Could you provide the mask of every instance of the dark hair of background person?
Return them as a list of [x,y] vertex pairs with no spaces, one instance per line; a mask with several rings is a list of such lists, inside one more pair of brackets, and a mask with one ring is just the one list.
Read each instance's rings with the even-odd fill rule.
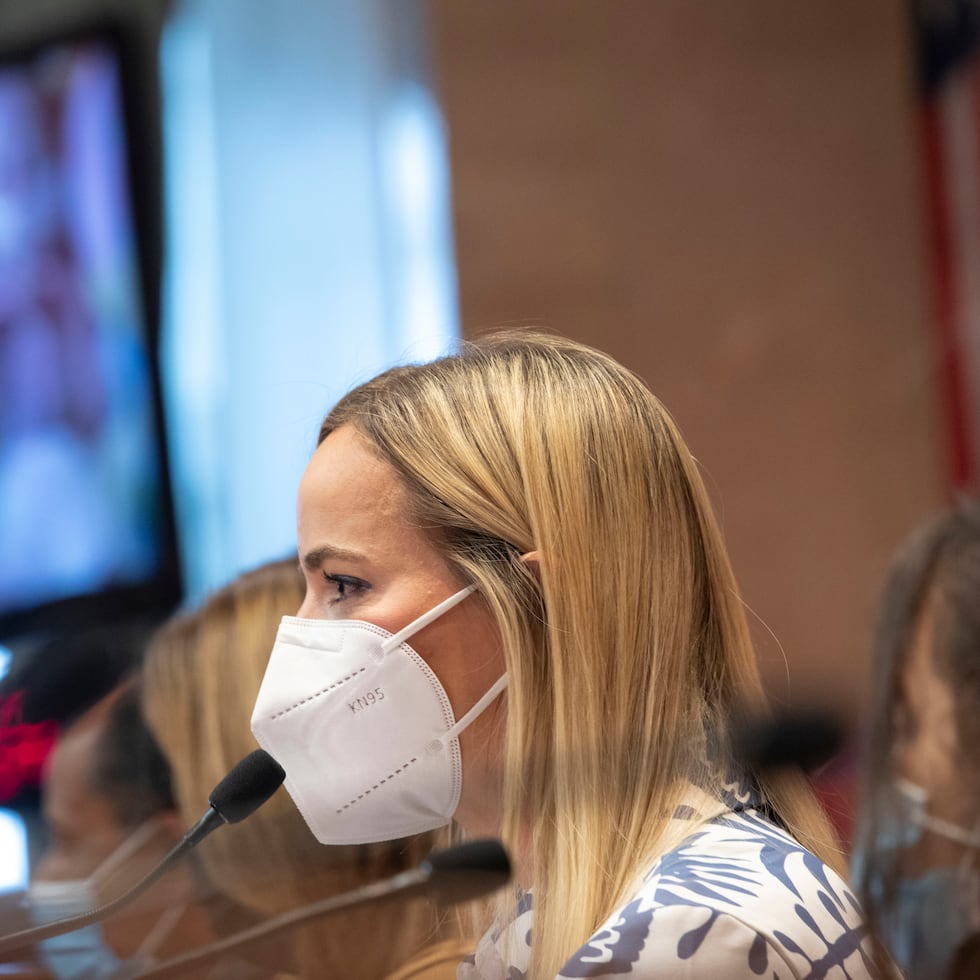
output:
[[40,843],[38,829],[42,765],[59,731],[64,731],[138,669],[148,635],[148,626],[115,623],[66,633],[53,632],[22,648],[15,656],[8,673],[0,682],[0,763],[4,776],[0,786],[0,803],[17,811],[27,822],[30,848],[34,854]]
[[113,624],[47,637],[15,659],[10,671],[0,684],[0,697],[22,691],[21,707],[23,722],[55,721],[62,727],[67,726],[109,693],[138,667],[148,635],[147,629]]
[[165,810],[176,810],[169,767],[154,737],[143,719],[139,689],[135,682],[126,685],[114,702],[99,738],[89,779],[92,790],[109,801],[121,826],[134,829],[155,814]]
[[[928,610],[931,614],[932,633],[929,638],[935,672],[947,682],[955,700],[955,718],[958,746],[965,751],[961,760],[962,792],[971,795],[980,818],[980,769],[968,748],[980,745],[980,499],[964,498],[917,530],[897,554],[885,585],[875,640],[872,700],[865,748],[863,800],[859,847],[871,854],[881,826],[875,799],[893,777],[892,752],[898,736],[896,708],[902,701],[901,680],[921,617]],[[901,877],[901,863],[886,868],[881,899],[886,905],[893,900]],[[876,903],[865,890],[860,897],[873,932],[879,927]],[[980,949],[974,941],[971,963],[976,972],[962,974],[980,976]],[[959,965],[971,953],[966,948],[960,952]]]

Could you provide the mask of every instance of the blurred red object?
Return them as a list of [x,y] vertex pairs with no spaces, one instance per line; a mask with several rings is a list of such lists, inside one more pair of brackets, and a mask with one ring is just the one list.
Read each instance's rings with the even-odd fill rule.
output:
[[827,815],[834,827],[845,851],[849,855],[853,846],[855,817],[857,805],[857,791],[858,775],[857,754],[853,747],[848,747],[812,776],[813,787]]
[[18,691],[0,699],[0,803],[14,799],[25,787],[39,786],[44,762],[58,737],[58,724],[53,721],[25,724],[22,720],[22,705],[24,692]]

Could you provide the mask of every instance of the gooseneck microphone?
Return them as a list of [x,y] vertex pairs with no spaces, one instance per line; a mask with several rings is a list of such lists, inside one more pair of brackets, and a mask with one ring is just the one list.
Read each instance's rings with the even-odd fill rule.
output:
[[185,833],[182,842],[177,847],[188,844],[188,849],[194,847],[219,826],[238,823],[247,818],[273,795],[283,782],[286,774],[282,767],[264,749],[257,749],[237,763],[214,788],[209,796],[209,808],[197,823]]
[[233,950],[240,950],[316,919],[361,905],[424,895],[437,904],[450,905],[475,899],[501,887],[510,879],[511,869],[507,852],[497,839],[473,841],[433,853],[417,867],[339,895],[306,905],[201,948],[173,958],[133,976],[133,980],[154,980],[183,975],[189,970],[203,966]]
[[266,751],[259,749],[242,759],[214,788],[209,797],[209,808],[197,823],[184,834],[182,840],[146,875],[126,891],[109,902],[89,911],[0,937],[0,962],[6,953],[19,950],[48,938],[66,933],[105,919],[147,890],[175,863],[218,827],[244,820],[269,799],[285,779],[285,771]]

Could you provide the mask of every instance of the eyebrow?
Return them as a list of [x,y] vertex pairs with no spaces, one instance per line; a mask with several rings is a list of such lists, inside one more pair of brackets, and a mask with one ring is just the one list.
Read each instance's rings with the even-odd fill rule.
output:
[[355,562],[365,561],[365,556],[357,552],[328,545],[324,545],[313,549],[303,555],[300,560],[300,568],[312,571],[318,570],[325,561],[332,560]]

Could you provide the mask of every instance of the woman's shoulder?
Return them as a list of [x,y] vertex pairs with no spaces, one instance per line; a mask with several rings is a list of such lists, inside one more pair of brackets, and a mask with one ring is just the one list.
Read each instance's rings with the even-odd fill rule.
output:
[[860,978],[871,975],[871,960],[859,905],[843,879],[795,839],[754,810],[729,813],[701,827],[656,862],[632,895],[568,961],[560,973],[561,978],[614,977],[627,972],[633,978],[676,977],[842,976]]

